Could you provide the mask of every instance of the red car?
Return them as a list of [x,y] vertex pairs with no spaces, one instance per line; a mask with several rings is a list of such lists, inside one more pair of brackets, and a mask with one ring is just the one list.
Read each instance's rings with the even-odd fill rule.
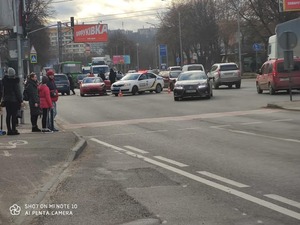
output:
[[107,90],[105,82],[100,78],[98,77],[85,77],[82,81],[80,85],[80,95],[83,96],[86,94],[94,94],[105,95],[107,94],[106,91]]
[[257,91],[260,95],[264,90],[268,90],[271,95],[275,94],[276,92],[281,90],[285,90],[289,93],[289,77],[291,77],[291,88],[300,90],[300,58],[294,58],[294,67],[292,71],[288,71],[284,69],[284,59],[273,59],[268,61],[264,63],[259,72],[256,79],[256,85]]

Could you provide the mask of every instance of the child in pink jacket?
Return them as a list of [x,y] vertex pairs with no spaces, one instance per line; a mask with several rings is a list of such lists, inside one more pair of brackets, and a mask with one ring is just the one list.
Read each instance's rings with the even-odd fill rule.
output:
[[52,100],[51,100],[49,87],[47,85],[47,81],[48,83],[49,79],[47,76],[43,76],[41,85],[39,87],[40,106],[40,109],[41,107],[43,113],[42,116],[42,131],[43,133],[52,132],[49,128],[48,130],[48,123],[47,125],[48,120],[49,110],[53,107],[52,104]]

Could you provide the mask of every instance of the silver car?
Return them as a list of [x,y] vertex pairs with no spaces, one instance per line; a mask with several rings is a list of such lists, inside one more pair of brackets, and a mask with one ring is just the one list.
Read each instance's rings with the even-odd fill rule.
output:
[[208,77],[213,78],[214,78],[213,84],[215,89],[218,89],[220,85],[225,85],[229,87],[230,88],[232,88],[232,85],[236,85],[234,86],[239,89],[241,85],[241,76],[239,68],[238,68],[237,64],[233,63],[218,63],[213,65],[211,69],[208,73]]

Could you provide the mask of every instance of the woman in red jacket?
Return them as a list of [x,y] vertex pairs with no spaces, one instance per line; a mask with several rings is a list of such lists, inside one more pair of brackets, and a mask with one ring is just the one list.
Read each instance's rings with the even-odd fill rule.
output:
[[43,112],[42,117],[42,132],[46,133],[47,132],[52,132],[48,127],[48,120],[49,110],[53,107],[52,102],[50,95],[50,91],[48,86],[47,85],[47,81],[48,83],[49,79],[47,76],[43,76],[42,79],[42,83],[39,87],[40,106]]

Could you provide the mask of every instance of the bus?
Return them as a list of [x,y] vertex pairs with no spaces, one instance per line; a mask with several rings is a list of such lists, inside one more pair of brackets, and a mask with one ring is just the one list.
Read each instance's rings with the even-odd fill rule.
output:
[[61,73],[66,74],[70,73],[73,78],[75,88],[77,85],[77,76],[80,74],[82,74],[82,63],[79,61],[66,61],[55,65],[53,67],[56,72],[57,73]]

